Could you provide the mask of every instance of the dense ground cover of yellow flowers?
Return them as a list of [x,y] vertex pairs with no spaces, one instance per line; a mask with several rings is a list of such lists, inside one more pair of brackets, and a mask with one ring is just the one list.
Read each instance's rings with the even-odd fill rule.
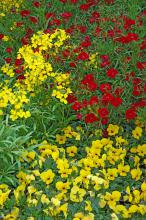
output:
[[[21,160],[23,168],[17,174],[19,184],[14,188],[4,184],[0,184],[0,207],[3,211],[3,219],[24,219],[23,215],[25,212],[25,219],[33,220],[38,218],[38,216],[42,216],[41,219],[51,219],[96,220],[99,216],[99,210],[104,209],[108,219],[116,220],[121,219],[143,219],[146,213],[146,190],[145,169],[146,161],[145,157],[146,153],[146,145],[142,141],[142,137],[146,129],[137,125],[133,131],[126,133],[123,128],[110,123],[107,129],[108,133],[108,138],[102,137],[102,133],[100,130],[91,135],[87,135],[81,126],[74,128],[70,126],[63,129],[60,133],[56,135],[56,143],[50,143],[46,140],[40,143],[36,151],[25,151],[22,155]],[[8,204],[11,204],[11,212],[7,212]],[[37,140],[33,140],[30,144],[34,143],[37,144]],[[84,141],[85,136],[90,142]]]
[[8,12],[12,9],[14,9],[18,10],[22,4],[23,2],[23,0],[0,0],[0,12]]
[[[31,38],[31,45],[26,45],[19,49],[17,57],[17,62],[19,65],[6,64],[2,66],[1,70],[6,79],[1,83],[0,88],[0,114],[2,115],[5,109],[9,109],[7,108],[10,107],[10,117],[13,121],[19,118],[25,118],[30,117],[31,114],[28,108],[30,98],[41,92],[41,89],[47,87],[46,91],[49,95],[49,91],[51,90],[51,95],[57,98],[63,103],[67,104],[67,98],[71,91],[69,87],[70,82],[70,78],[68,73],[63,73],[59,71],[53,69],[50,57],[55,55],[59,52],[59,48],[63,46],[64,43],[69,37],[64,30],[58,29],[52,34],[46,34],[40,31]],[[17,79],[16,70],[21,67],[23,70],[21,75],[23,75],[23,79]]]

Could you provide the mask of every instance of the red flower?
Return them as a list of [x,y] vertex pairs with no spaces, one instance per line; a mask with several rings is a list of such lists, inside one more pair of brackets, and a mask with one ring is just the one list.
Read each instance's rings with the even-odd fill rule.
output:
[[82,107],[81,103],[77,101],[73,104],[72,109],[76,111],[77,111],[81,109]]
[[114,97],[113,96],[111,93],[105,93],[105,95],[104,93],[101,99],[101,100],[104,106],[105,105],[106,105],[112,101]]
[[6,63],[11,63],[12,59],[10,58],[5,58]]
[[127,120],[133,120],[137,115],[136,110],[132,108],[128,109],[127,109],[125,113],[125,116]]
[[89,54],[85,52],[81,52],[77,57],[78,60],[88,60],[89,58]]
[[84,4],[80,5],[80,10],[85,11],[87,11],[90,7],[90,5],[88,4]]
[[98,119],[94,113],[90,113],[86,115],[85,118],[85,122],[88,123],[92,123],[98,120]]
[[20,13],[22,17],[26,17],[30,15],[30,11],[28,10],[22,10]]
[[54,16],[54,13],[46,13],[45,16],[46,19],[48,19],[53,16]]
[[108,123],[109,119],[107,118],[102,118],[101,123],[103,124],[101,125],[106,125]]
[[34,7],[39,8],[40,6],[40,2],[36,1],[34,1],[33,4]]
[[105,83],[101,84],[99,89],[100,89],[101,92],[106,93],[110,91],[111,89],[111,85],[108,83]]
[[61,14],[62,18],[66,19],[70,19],[68,18],[72,17],[72,13],[66,12],[65,12]]
[[122,99],[119,97],[114,97],[111,101],[111,105],[117,108],[118,107],[122,104]]
[[38,18],[33,16],[30,16],[29,19],[32,23],[37,24],[38,22]]
[[113,4],[114,2],[114,0],[105,0],[105,3],[109,4]]
[[69,64],[70,67],[75,68],[76,67],[76,63],[72,62]]
[[137,85],[136,84],[133,88],[133,92],[132,93],[134,96],[138,96],[142,94],[142,92],[143,92],[141,87]]
[[86,33],[87,29],[86,26],[81,26],[81,25],[77,27],[78,29],[82,34]]
[[15,62],[15,66],[20,66],[22,63],[22,59],[16,59]]
[[107,109],[108,108],[101,108],[99,109],[98,110],[98,114],[99,114],[101,118],[107,118],[109,113]]
[[72,5],[73,4],[75,4],[79,1],[77,0],[71,0]]
[[107,76],[110,78],[115,78],[118,73],[118,71],[116,69],[112,68],[108,70],[107,71]]
[[89,104],[92,105],[99,103],[98,102],[98,97],[96,96],[92,96],[89,101]]
[[84,79],[80,82],[85,85],[92,81],[94,81],[94,79],[93,74],[86,74],[88,75],[84,76]]
[[96,90],[98,86],[97,85],[95,82],[91,81],[88,83],[88,86],[89,90],[94,91]]
[[63,51],[62,52],[63,57],[67,58],[68,57],[70,56],[70,51],[67,49],[66,49]]
[[91,46],[91,41],[90,40],[86,40],[82,42],[81,45],[83,47],[87,47]]
[[16,22],[15,26],[16,24],[16,27],[20,27],[25,23],[23,22]]
[[4,35],[5,34],[0,34],[0,40],[3,39]]
[[137,62],[137,68],[141,70],[145,69],[146,67],[146,62]]
[[7,49],[6,47],[6,52],[11,53],[12,52],[12,48],[8,47]]

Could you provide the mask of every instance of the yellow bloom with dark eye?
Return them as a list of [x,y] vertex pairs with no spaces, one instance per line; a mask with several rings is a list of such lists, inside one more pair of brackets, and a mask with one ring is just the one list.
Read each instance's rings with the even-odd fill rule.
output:
[[135,189],[136,190],[133,190],[132,194],[133,192],[133,197],[132,204],[138,204],[140,201],[140,191],[139,191]]
[[117,134],[118,134],[119,130],[119,126],[111,124],[109,124],[107,130],[109,136],[113,136]]
[[18,186],[14,191],[14,196],[17,203],[21,197],[24,193],[26,186],[25,184],[22,184]]
[[63,212],[63,213],[65,217],[65,220],[67,218],[68,204],[69,203],[66,203],[64,204],[59,207],[58,206],[58,210],[59,214],[61,212]]
[[136,205],[131,205],[128,210],[129,214],[132,214],[137,212],[138,210],[138,206]]
[[118,167],[118,172],[120,175],[121,176],[126,176],[127,174],[130,170],[130,166],[129,165],[119,164]]
[[126,191],[127,195],[123,196],[124,201],[129,201],[131,203],[133,199],[133,197],[130,191],[130,187],[128,186],[127,185]]
[[4,192],[0,189],[0,208],[3,208],[4,204],[8,198],[9,194],[10,194],[11,190],[6,190],[8,191]]
[[111,214],[112,219],[110,220],[119,220],[118,216],[114,213]]
[[77,147],[75,146],[70,146],[69,148],[68,146],[66,150],[69,156],[74,157],[77,152]]
[[141,194],[141,200],[142,198],[145,202],[146,200],[146,182],[143,182],[141,186],[142,193]]
[[139,139],[142,135],[142,128],[138,126],[132,131],[132,135],[135,139]]
[[128,211],[124,205],[116,205],[114,208],[115,213],[120,214],[121,214],[123,218],[129,218],[130,216],[128,212]]
[[111,209],[113,209],[116,205],[116,203],[120,200],[121,194],[119,191],[113,191],[112,193],[108,193],[108,192],[105,194],[104,199]]
[[50,201],[46,195],[47,194],[42,194],[41,199],[41,203],[43,204],[47,204],[48,205]]
[[87,211],[91,212],[92,210],[91,201],[85,201],[86,205],[85,206],[85,211]]
[[84,214],[81,212],[78,213],[77,212],[74,216],[73,220],[82,220],[84,218]]
[[65,193],[66,193],[69,188],[70,190],[70,182],[65,182],[65,183],[61,181],[58,181],[56,184],[56,186],[57,190],[62,191]]
[[106,175],[105,175],[108,180],[114,180],[118,175],[118,170],[115,168],[110,168],[106,170],[108,171],[107,172]]
[[142,157],[144,157],[146,154],[146,144],[142,144],[144,145],[138,145],[137,150],[138,155]]
[[142,172],[140,168],[136,168],[138,169],[132,169],[131,172],[132,179],[135,179],[137,182],[139,180],[142,174]]
[[64,135],[65,136],[57,134],[56,137],[56,141],[60,144],[65,144],[66,140],[66,136]]
[[53,182],[53,180],[55,176],[55,175],[50,168],[49,170],[45,171],[40,174],[40,176],[43,182],[44,182],[48,185]]
[[73,186],[71,190],[70,196],[70,200],[74,202],[82,202],[83,200],[84,195],[85,197],[86,191],[84,189],[80,188],[77,186]]
[[4,216],[3,220],[14,220],[18,219],[19,212],[19,208],[15,207],[14,207],[10,214],[8,214],[5,216]]

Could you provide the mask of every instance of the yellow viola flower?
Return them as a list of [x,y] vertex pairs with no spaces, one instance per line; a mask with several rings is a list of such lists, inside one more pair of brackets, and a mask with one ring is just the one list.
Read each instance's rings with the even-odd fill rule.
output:
[[134,138],[139,140],[139,139],[142,135],[142,128],[138,126],[132,131],[132,135]]
[[47,197],[46,194],[42,194],[41,199],[41,203],[43,204],[47,204],[48,205],[50,201]]
[[142,198],[145,202],[146,200],[146,182],[143,182],[141,185],[141,191],[142,189],[141,196],[141,200]]
[[107,168],[107,173],[105,175],[108,180],[114,180],[118,175],[118,170],[115,168],[109,168],[108,170]]
[[83,200],[84,195],[85,197],[86,191],[84,189],[80,188],[77,186],[73,186],[71,190],[70,196],[70,200],[74,202],[82,202]]
[[17,220],[19,215],[19,209],[20,208],[14,207],[10,214],[8,214],[5,216],[4,216],[3,220]]
[[66,193],[69,188],[70,190],[70,182],[65,182],[65,183],[61,181],[58,181],[56,184],[56,189],[63,192],[64,193]]
[[120,200],[121,194],[119,191],[113,191],[111,194],[107,192],[104,197],[104,199],[111,209],[115,209],[113,208],[117,205],[115,204]]
[[142,174],[142,172],[140,168],[136,168],[138,169],[132,169],[131,172],[132,179],[135,179],[137,182],[139,180]]
[[137,212],[138,210],[138,206],[136,205],[131,205],[128,210],[129,213],[132,214]]
[[55,176],[55,175],[50,168],[49,170],[45,171],[40,174],[40,177],[42,180],[44,182],[48,185],[53,182],[53,180]]
[[114,208],[114,212],[117,214],[121,214],[123,218],[129,218],[130,217],[128,211],[124,205],[116,205]]
[[71,146],[66,148],[66,152],[67,152],[69,156],[74,157],[77,152],[77,147],[75,146]]
[[117,134],[118,134],[119,130],[119,126],[111,124],[109,124],[107,130],[109,136],[113,136]]
[[111,214],[112,219],[110,220],[119,220],[118,216],[114,213]]
[[57,134],[56,137],[56,141],[60,144],[65,144],[66,140],[66,136],[61,135]]
[[130,170],[130,166],[129,165],[119,164],[118,167],[118,172],[120,175],[121,176],[126,176],[127,174]]

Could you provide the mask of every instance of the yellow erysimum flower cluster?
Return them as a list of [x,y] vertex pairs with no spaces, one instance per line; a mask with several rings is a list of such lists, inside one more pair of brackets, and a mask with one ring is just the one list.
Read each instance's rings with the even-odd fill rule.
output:
[[[64,30],[60,29],[56,29],[54,33],[50,34],[46,34],[40,31],[32,36],[30,45],[26,45],[19,49],[17,57],[18,61],[22,62],[21,66],[23,70],[22,74],[24,79],[18,80],[15,79],[15,71],[18,67],[15,65],[6,64],[2,66],[1,70],[7,79],[3,82],[0,88],[0,110],[1,108],[0,114],[3,115],[3,109],[7,108],[10,104],[12,107],[10,112],[11,116],[10,116],[13,121],[19,118],[26,118],[31,116],[29,111],[24,110],[25,106],[29,103],[31,96],[41,92],[41,89],[47,85],[48,89],[51,89],[53,98],[55,97],[67,105],[67,99],[68,95],[72,92],[69,87],[70,81],[70,77],[68,73],[57,72],[53,72],[53,68],[51,62],[45,57],[51,56],[52,52],[58,53],[59,49],[69,37]],[[14,82],[9,89],[8,83],[10,78],[14,78]]]
[[23,2],[23,0],[0,0],[0,11],[6,12],[10,11],[10,10],[15,8],[17,11],[19,9]]
[[[20,159],[22,163],[23,170],[20,170],[17,177],[19,183],[15,189],[11,189],[11,194],[9,194],[10,187],[5,187],[8,192],[3,201],[1,201],[1,205],[4,210],[8,199],[14,201],[14,207],[25,208],[29,210],[27,218],[33,218],[31,211],[32,208],[42,207],[42,211],[45,216],[55,219],[67,219],[70,217],[75,220],[93,220],[98,218],[98,213],[96,207],[103,214],[103,209],[107,211],[108,219],[130,219],[134,218],[136,214],[140,219],[144,217],[146,213],[146,182],[144,178],[145,169],[143,168],[146,163],[145,158],[146,153],[145,148],[145,144],[140,144],[136,147],[129,146],[133,142],[132,131],[126,134],[126,140],[124,137],[124,130],[120,127],[112,124],[108,126],[109,134],[107,138],[103,137],[99,138],[92,136],[81,128],[80,127],[74,128],[69,126],[60,131],[61,134],[56,135],[56,139],[57,145],[50,143],[46,140],[40,143],[36,152],[31,150],[25,151]],[[21,198],[24,198],[25,204],[21,207]],[[34,139],[31,143],[38,143]],[[88,147],[86,141],[88,137]],[[0,192],[5,193],[2,189]]]

